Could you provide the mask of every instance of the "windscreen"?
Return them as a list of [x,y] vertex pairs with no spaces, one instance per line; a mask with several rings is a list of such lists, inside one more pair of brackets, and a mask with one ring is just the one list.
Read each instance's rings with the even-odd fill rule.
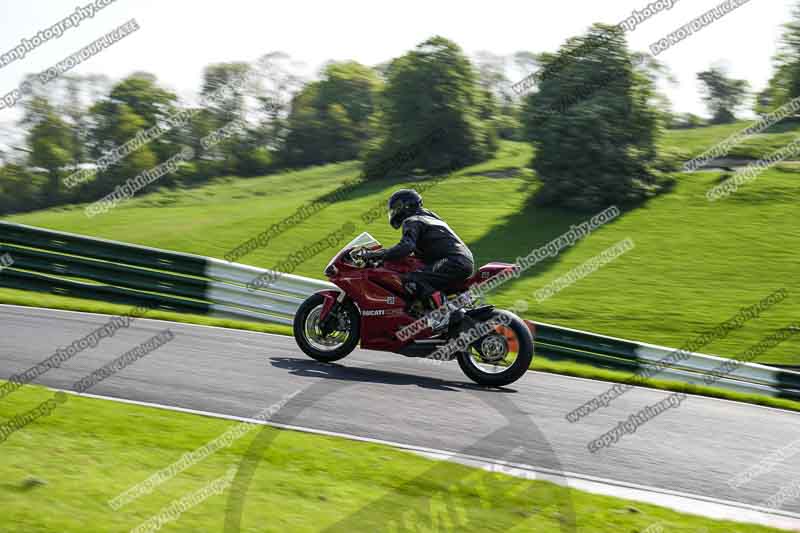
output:
[[367,232],[363,232],[340,250],[340,253],[348,249],[356,247],[363,247],[372,248],[379,247],[380,243],[373,237]]

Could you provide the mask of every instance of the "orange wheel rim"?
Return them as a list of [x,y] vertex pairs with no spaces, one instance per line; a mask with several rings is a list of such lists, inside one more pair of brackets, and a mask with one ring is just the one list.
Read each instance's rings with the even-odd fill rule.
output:
[[506,340],[508,345],[508,349],[509,353],[517,353],[519,350],[518,342],[516,336],[513,331],[509,328],[505,326],[500,325],[495,327],[495,331],[500,334],[504,336]]

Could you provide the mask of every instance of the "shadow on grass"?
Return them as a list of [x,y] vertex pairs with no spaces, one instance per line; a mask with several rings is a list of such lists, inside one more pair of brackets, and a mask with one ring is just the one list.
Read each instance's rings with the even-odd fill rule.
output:
[[47,485],[46,481],[36,478],[26,478],[26,479],[17,484],[9,483],[0,484],[0,490],[4,490],[17,493],[26,493],[40,487]]
[[[491,261],[514,263],[520,257],[528,255],[535,249],[545,245],[570,230],[571,226],[577,226],[589,220],[603,209],[592,212],[585,212],[541,205],[541,190],[535,180],[530,180],[519,188],[517,194],[527,194],[528,198],[522,209],[506,218],[503,223],[493,227],[478,240],[468,243],[474,254],[477,268]],[[553,258],[548,258],[525,270],[518,280],[511,280],[505,289],[522,280],[542,275],[558,265],[565,255],[570,253],[570,247],[562,250]],[[616,223],[630,213],[646,205],[649,199],[633,204],[619,205],[621,216],[605,224],[601,229]],[[668,193],[671,187],[666,187],[661,195]],[[585,238],[591,238],[591,234]]]
[[[327,201],[329,207],[341,201],[353,201],[370,197],[377,196],[377,200],[370,208],[385,206],[392,192],[401,187],[410,187],[421,186],[439,180],[445,181],[451,177],[456,177],[461,169],[456,169],[451,172],[422,175],[418,174],[369,179],[365,179],[361,175],[357,179],[361,180],[357,186],[348,188],[347,185],[341,185],[332,191],[327,192],[307,201],[306,204],[313,204],[314,202]],[[341,190],[346,192],[339,197],[336,192]]]
[[[468,243],[473,252],[478,267],[490,261],[515,262],[518,257],[527,255],[534,249],[544,245],[569,230],[571,225],[577,225],[588,218],[586,214],[558,208],[544,207],[537,204],[538,192],[531,196],[520,210],[507,217],[502,224],[494,226],[478,240]],[[560,255],[544,260],[525,272],[526,276],[541,274],[554,266],[559,260]],[[530,195],[531,189],[535,188],[535,184],[527,182],[516,193]]]

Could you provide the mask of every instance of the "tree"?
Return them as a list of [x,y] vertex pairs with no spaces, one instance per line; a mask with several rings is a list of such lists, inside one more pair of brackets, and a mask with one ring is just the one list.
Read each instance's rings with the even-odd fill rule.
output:
[[[107,96],[95,103],[90,110],[88,119],[90,124],[88,143],[91,155],[96,159],[105,156],[134,138],[139,133],[150,129],[157,125],[167,126],[167,131],[148,142],[141,150],[146,150],[155,156],[155,165],[164,162],[174,155],[180,147],[181,131],[172,127],[168,120],[177,113],[177,95],[159,86],[156,77],[147,73],[139,72],[131,75],[114,85]],[[123,174],[116,173],[116,177],[109,180],[116,185]],[[144,161],[150,161],[150,155],[144,155],[140,159]],[[171,178],[167,177],[163,183],[168,183]],[[124,159],[119,164],[124,166]]]
[[32,210],[45,205],[41,196],[45,186],[46,180],[21,165],[11,163],[0,167],[0,213],[4,214]]
[[66,166],[71,162],[73,137],[70,128],[61,118],[47,100],[39,99],[35,106],[39,111],[40,115],[29,132],[27,142],[31,150],[29,158],[30,165],[44,169],[47,174],[47,181],[44,191],[44,200],[49,205],[56,205],[61,199],[61,181]]
[[522,139],[522,128],[519,119],[519,112],[518,97],[512,88],[512,84],[507,73],[511,64],[517,64],[530,69],[529,54],[519,51],[516,57],[506,57],[486,51],[478,51],[473,60],[478,75],[479,83],[484,94],[485,105],[481,112],[481,119],[490,121],[492,127],[501,139],[518,140]]
[[774,111],[791,100],[789,97],[789,91],[790,79],[788,75],[788,69],[780,66],[768,83],[767,87],[755,95],[754,104],[754,112],[758,115],[764,116]]
[[756,95],[754,111],[761,116],[772,112],[796,98],[800,97],[800,2],[793,9],[792,18],[784,27],[783,32],[780,38],[778,51],[773,59],[774,67],[774,73],[768,83],[767,87]]
[[780,41],[779,49],[774,59],[776,66],[776,72],[770,84],[770,94],[776,107],[786,103],[791,100],[800,97],[800,2],[794,6],[791,20],[785,25]]
[[304,65],[300,62],[293,60],[287,53],[280,51],[274,51],[261,56],[255,66],[257,76],[254,85],[254,93],[258,103],[257,109],[259,116],[257,121],[258,125],[254,132],[261,146],[265,146],[272,152],[276,153],[281,152],[285,144],[288,133],[288,119],[291,109],[291,102],[303,87],[305,80],[297,71]]
[[371,135],[370,119],[375,111],[382,84],[376,72],[356,62],[340,63],[331,63],[324,68],[321,80],[307,85],[292,101],[292,110],[288,119],[284,161],[290,165],[314,164],[355,159],[362,153],[363,144]]
[[[393,61],[388,70],[386,88],[383,95],[379,117],[380,134],[376,143],[369,148],[365,164],[365,175],[372,178],[383,177],[388,173],[410,172],[417,168],[429,172],[439,172],[476,163],[490,157],[497,148],[496,134],[489,124],[481,118],[481,112],[485,107],[485,94],[481,89],[474,69],[459,47],[454,43],[442,37],[434,37],[419,45],[416,49]],[[385,161],[396,161],[390,170],[386,168]],[[441,136],[430,137],[436,132],[444,132]],[[400,158],[396,154],[413,151]]]
[[204,100],[204,105],[214,116],[219,127],[236,120],[241,121],[245,119],[245,98],[247,87],[245,82],[250,74],[251,68],[247,63],[238,62],[214,64],[207,66],[204,71],[201,95]]
[[146,128],[150,128],[158,124],[165,118],[175,113],[175,103],[178,97],[171,92],[158,86],[156,76],[145,72],[137,72],[124,79],[113,87],[109,95],[109,99],[116,103],[127,105],[135,114],[143,119]]
[[722,67],[713,67],[708,70],[698,73],[697,78],[703,85],[703,98],[712,116],[712,123],[717,124],[731,123],[736,120],[735,112],[743,103],[749,92],[749,83],[745,80],[738,80],[728,77]]
[[[523,120],[527,134],[537,149],[533,167],[544,184],[537,199],[542,204],[568,207],[580,210],[593,210],[611,205],[635,202],[658,191],[660,185],[651,167],[657,156],[655,141],[659,126],[659,111],[651,104],[656,96],[655,84],[643,69],[635,67],[623,34],[606,25],[594,25],[586,35],[571,38],[556,54],[541,54],[542,75],[536,92],[525,97]],[[585,54],[575,54],[574,50],[586,50]]]
[[[116,147],[120,147],[135,137],[137,133],[147,127],[147,122],[126,103],[108,99],[95,104],[90,111],[92,118],[92,123],[96,125],[90,132],[92,150],[95,157],[100,158]],[[106,169],[98,169],[95,179],[83,188],[91,199],[106,195],[119,185],[143,172],[156,166],[161,162],[156,154],[157,140],[153,140]]]
[[511,87],[511,83],[506,74],[508,61],[506,57],[487,51],[480,51],[475,54],[473,61],[478,77],[478,82],[485,93],[489,94],[501,104],[506,104],[512,101],[513,97]]

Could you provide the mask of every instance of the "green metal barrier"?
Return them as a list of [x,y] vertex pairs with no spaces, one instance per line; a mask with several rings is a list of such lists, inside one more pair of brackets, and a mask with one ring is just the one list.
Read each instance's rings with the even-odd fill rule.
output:
[[135,245],[126,244],[108,240],[86,237],[78,235],[5,222],[0,222],[0,242],[45,250],[71,254],[76,256],[107,260],[113,262],[169,271],[175,273],[199,276],[204,276],[207,264],[207,258]]

